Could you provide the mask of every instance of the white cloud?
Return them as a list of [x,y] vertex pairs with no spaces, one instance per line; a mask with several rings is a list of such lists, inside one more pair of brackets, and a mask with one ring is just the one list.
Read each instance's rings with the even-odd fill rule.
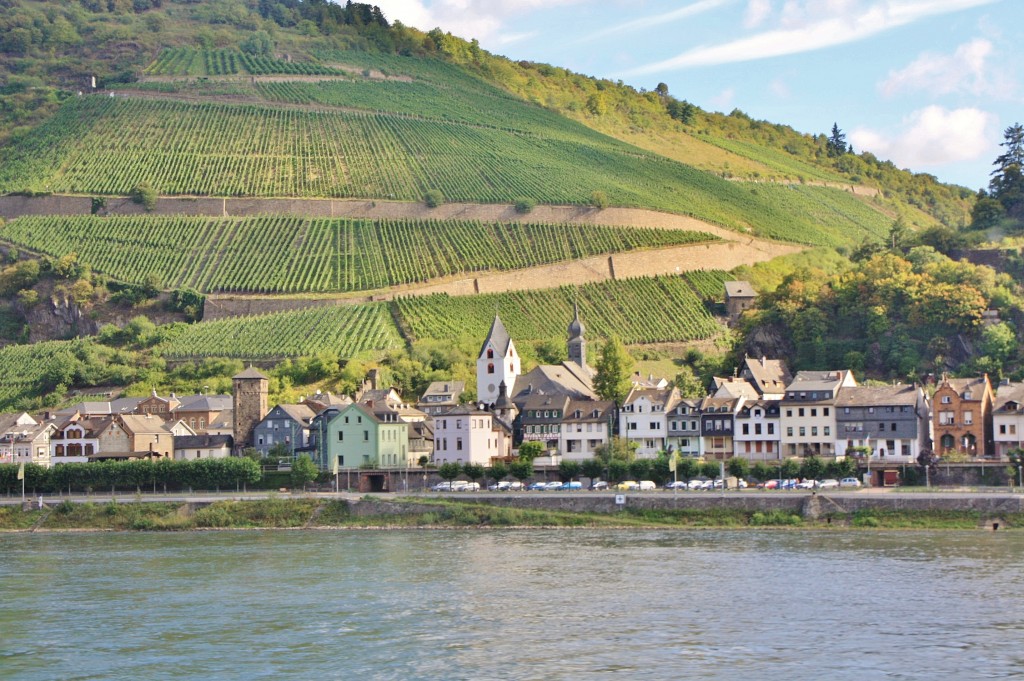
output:
[[711,105],[716,109],[723,112],[732,108],[732,103],[734,98],[735,92],[733,88],[727,88],[721,92],[710,100]]
[[754,28],[762,24],[767,17],[771,14],[772,8],[771,0],[749,0],[747,8],[744,17],[744,27],[749,29]]
[[984,39],[976,39],[958,47],[952,56],[925,52],[903,69],[890,72],[888,78],[878,86],[884,95],[891,96],[910,90],[921,90],[940,95],[958,92],[965,92],[975,95],[980,95],[993,92],[987,77],[986,61],[993,51],[992,43]]
[[[482,42],[489,41],[496,43],[502,39],[502,28],[507,20],[537,10],[547,9],[562,5],[583,4],[595,0],[374,0],[389,21],[399,20],[404,24],[426,31],[438,26],[445,31],[466,39],[477,38]],[[501,44],[515,42],[506,37]]]
[[718,8],[734,0],[699,0],[691,4],[665,13],[643,17],[602,29],[582,37],[575,42],[584,42],[606,37],[610,35],[633,31],[656,26],[660,26]]
[[929,16],[947,13],[992,3],[999,0],[880,0],[868,5],[858,0],[810,0],[805,4],[796,0],[789,0],[783,7],[781,27],[719,45],[701,46],[669,59],[637,67],[620,75],[631,76],[692,67],[741,62],[801,53],[862,40],[883,32],[918,21]]
[[897,166],[917,169],[940,166],[947,164],[978,159],[991,152],[998,132],[997,120],[994,115],[976,108],[964,108],[949,110],[939,106],[930,106],[910,114],[903,122],[902,130],[892,133],[884,133],[864,128],[854,129],[848,136],[851,144],[858,150],[871,152],[880,158],[892,160]]

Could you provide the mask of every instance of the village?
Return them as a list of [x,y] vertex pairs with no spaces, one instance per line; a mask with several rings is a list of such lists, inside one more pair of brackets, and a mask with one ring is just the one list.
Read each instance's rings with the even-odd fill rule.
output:
[[[770,465],[815,456],[826,462],[852,458],[863,470],[867,485],[896,485],[906,467],[941,459],[985,463],[1008,462],[1013,451],[1024,446],[1024,384],[991,384],[987,375],[964,378],[941,377],[930,395],[921,384],[860,385],[847,369],[790,372],[784,360],[748,356],[731,376],[715,378],[706,397],[685,397],[664,378],[633,374],[628,395],[622,403],[600,399],[594,387],[595,371],[588,361],[586,333],[578,307],[565,332],[568,360],[556,365],[541,364],[524,373],[513,339],[497,314],[476,358],[477,402],[463,404],[464,382],[436,381],[413,401],[380,382],[374,369],[354,396],[318,392],[294,404],[268,405],[268,377],[251,366],[233,377],[233,395],[172,395],[84,402],[37,418],[27,413],[0,414],[0,463],[52,465],[109,460],[158,459],[185,460],[227,458],[248,450],[285,467],[304,454],[322,471],[356,473],[360,491],[389,491],[392,473],[452,464],[488,466],[515,461],[522,444],[531,442],[536,470],[556,469],[562,462],[591,460],[617,436],[642,460],[665,455],[717,462],[738,458]],[[750,290],[746,282],[726,282],[743,308],[753,301],[736,291]]]

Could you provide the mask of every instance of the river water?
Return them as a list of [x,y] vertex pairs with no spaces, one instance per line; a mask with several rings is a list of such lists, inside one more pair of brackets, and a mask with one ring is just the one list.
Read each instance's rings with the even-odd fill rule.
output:
[[1024,677],[1024,534],[997,532],[455,530],[451,531],[264,531],[259,532],[0,535],[0,679],[750,679],[972,679]]

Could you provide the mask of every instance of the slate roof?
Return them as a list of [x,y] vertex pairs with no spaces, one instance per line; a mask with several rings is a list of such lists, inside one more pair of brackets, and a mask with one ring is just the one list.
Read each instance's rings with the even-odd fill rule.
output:
[[512,341],[510,335],[506,329],[499,316],[495,315],[492,325],[488,334],[481,346],[478,357],[482,357],[489,343],[493,344],[499,357],[504,357],[507,353],[510,345]]
[[266,376],[256,368],[250,366],[246,369],[232,377],[232,379],[256,379],[269,380],[267,376]]
[[195,449],[200,449],[231,448],[233,445],[233,438],[228,435],[208,435],[180,436],[174,438],[174,450]]
[[838,395],[835,404],[836,408],[845,407],[906,406],[915,406],[919,398],[919,390],[915,385],[904,384],[892,386],[860,386],[844,388]]
[[587,398],[596,399],[590,374],[574,362],[564,362],[559,365],[540,365],[515,380],[516,393],[511,400],[518,406],[530,396],[535,394],[550,395],[562,394],[575,399]]
[[784,360],[761,358],[761,359],[746,357],[744,365],[743,375],[748,379],[758,392],[762,394],[766,392],[780,393],[784,391],[786,386],[793,380]]
[[735,281],[728,281],[724,282],[725,291],[727,298],[751,298],[756,296],[756,292],[750,283],[746,281],[739,280]]
[[1019,413],[1024,412],[1024,383],[1016,383],[1018,384],[999,385],[997,389],[994,410],[998,412],[1010,413],[1008,412]]
[[179,404],[175,407],[174,411],[218,412],[233,409],[233,398],[229,395],[190,395],[178,398]]

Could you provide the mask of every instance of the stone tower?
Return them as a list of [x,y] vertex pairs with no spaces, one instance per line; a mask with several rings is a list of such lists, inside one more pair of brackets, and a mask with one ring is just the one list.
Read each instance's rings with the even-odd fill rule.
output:
[[578,304],[574,303],[574,318],[568,328],[568,339],[567,344],[568,356],[568,360],[577,364],[581,367],[586,367],[586,343],[584,337],[584,328],[579,318]]
[[255,368],[249,368],[232,377],[233,387],[233,437],[236,452],[253,445],[251,441],[253,429],[268,414],[268,389],[269,381],[267,377]]

